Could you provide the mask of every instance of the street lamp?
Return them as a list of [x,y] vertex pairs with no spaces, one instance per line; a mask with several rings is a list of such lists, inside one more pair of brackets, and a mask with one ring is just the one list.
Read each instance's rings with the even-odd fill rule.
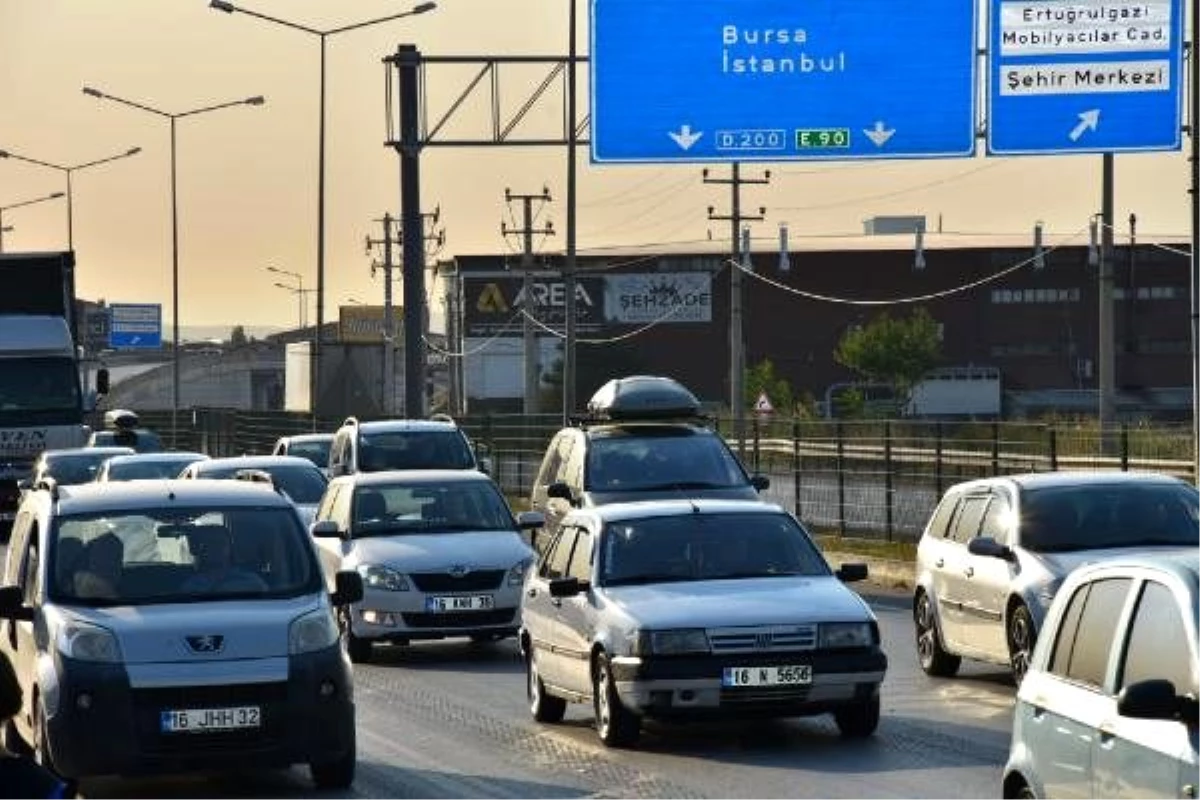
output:
[[428,12],[438,7],[435,2],[420,2],[407,11],[388,16],[326,30],[320,30],[236,6],[226,0],[210,0],[210,8],[230,14],[237,12],[268,22],[280,25],[319,37],[320,44],[319,125],[317,250],[316,325],[313,348],[312,381],[310,387],[310,405],[315,425],[318,413],[317,402],[320,384],[321,364],[321,343],[324,335],[325,253],[325,210],[326,40],[330,36]]
[[12,230],[11,226],[6,227],[3,223],[3,213],[8,210],[63,197],[64,192],[56,192],[48,195],[18,202],[4,206],[0,206],[0,253],[3,253],[3,233],[7,230]]
[[313,289],[301,289],[287,283],[283,283],[276,281],[275,286],[281,289],[286,289],[296,296],[296,306],[298,306],[300,327],[299,330],[304,330],[307,323],[304,317],[305,297]]
[[141,147],[132,147],[125,151],[108,157],[80,164],[69,166],[57,164],[19,155],[10,151],[0,150],[0,158],[8,158],[36,165],[54,169],[66,174],[67,219],[68,223],[68,249],[73,250],[72,188],[72,172],[133,156],[141,152]]
[[176,131],[178,119],[197,115],[239,105],[262,106],[265,102],[264,97],[258,96],[172,113],[147,105],[105,93],[95,88],[84,86],[82,92],[97,99],[108,100],[167,119],[170,123],[171,214],[172,218],[172,298],[173,332],[172,365],[173,372],[172,387],[172,414],[171,418],[172,446],[178,446],[178,413],[180,405],[180,358],[179,289],[179,258],[178,233]]

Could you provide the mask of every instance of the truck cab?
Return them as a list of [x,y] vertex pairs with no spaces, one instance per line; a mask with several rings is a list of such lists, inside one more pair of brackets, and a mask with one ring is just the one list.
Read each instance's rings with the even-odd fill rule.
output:
[[[90,387],[82,386],[75,305],[74,252],[0,253],[0,371],[0,542],[7,541],[20,497],[18,481],[28,476],[35,460],[44,450],[83,447],[90,432],[84,417],[94,402]],[[96,373],[96,394],[108,392],[108,371],[101,370]]]

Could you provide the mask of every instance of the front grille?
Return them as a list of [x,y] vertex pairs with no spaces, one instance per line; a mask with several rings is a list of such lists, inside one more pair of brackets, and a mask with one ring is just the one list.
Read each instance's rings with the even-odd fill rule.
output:
[[810,691],[810,686],[797,686],[726,688],[721,689],[720,700],[721,705],[751,705],[755,704],[768,705],[778,703],[786,703],[801,702],[807,699]]
[[460,628],[471,629],[479,627],[502,625],[513,621],[516,609],[508,608],[474,612],[460,612],[435,614],[423,613],[403,613],[402,617],[406,626],[417,629],[439,629]]
[[[282,740],[286,729],[287,683],[275,683],[172,687],[132,690],[136,734],[145,751],[153,753],[231,751],[243,749],[248,745],[256,747],[269,746]],[[254,705],[261,707],[261,728],[205,733],[185,733],[163,734],[160,727],[161,712],[165,710],[232,707]]]
[[816,625],[765,626],[709,629],[708,634],[712,653],[717,654],[771,652],[815,649],[817,637]]
[[440,592],[457,592],[488,591],[498,589],[505,574],[505,570],[482,570],[468,572],[458,577],[447,572],[425,573],[411,573],[410,577],[418,590],[425,593]]

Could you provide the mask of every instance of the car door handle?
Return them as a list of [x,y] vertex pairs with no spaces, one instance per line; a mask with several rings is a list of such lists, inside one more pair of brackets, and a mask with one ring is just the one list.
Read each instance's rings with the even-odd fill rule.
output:
[[533,598],[537,596],[538,592],[536,588],[529,588],[527,591],[527,597]]
[[965,570],[965,574],[967,578],[973,577],[974,573],[973,567],[967,567]]
[[554,598],[551,600],[551,604],[556,607],[561,607],[562,603],[562,598]]
[[939,557],[935,563],[936,568],[942,568],[944,565],[944,559]]
[[1105,745],[1111,744],[1116,737],[1116,732],[1114,722],[1107,721],[1100,724],[1098,728],[1098,736],[1100,744]]

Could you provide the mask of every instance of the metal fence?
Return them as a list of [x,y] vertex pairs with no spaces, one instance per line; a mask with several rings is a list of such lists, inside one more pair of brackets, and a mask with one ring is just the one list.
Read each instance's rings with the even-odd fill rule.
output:
[[[953,483],[974,478],[1033,471],[1117,469],[1168,473],[1195,483],[1191,426],[1124,426],[1101,432],[1093,423],[935,422],[903,420],[839,421],[795,419],[745,420],[746,439],[735,442],[733,418],[723,417],[711,421],[751,471],[767,475],[772,482],[764,497],[789,508],[814,531],[915,542],[941,493]],[[249,412],[220,409],[193,409],[180,413],[175,446],[221,456],[269,452],[278,436],[337,429],[342,419],[313,420],[310,415],[284,412]],[[509,496],[527,497],[547,444],[560,424],[559,414],[464,416],[458,423],[492,460],[493,476]],[[142,412],[143,425],[169,434],[172,415],[168,412]]]

